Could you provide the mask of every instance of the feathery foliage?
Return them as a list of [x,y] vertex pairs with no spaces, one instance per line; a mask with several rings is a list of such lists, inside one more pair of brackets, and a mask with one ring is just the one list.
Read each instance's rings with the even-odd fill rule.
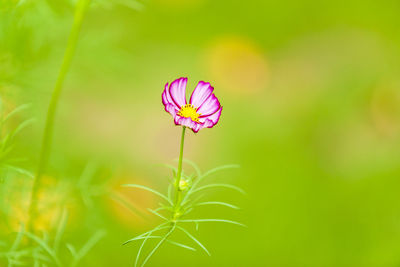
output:
[[15,116],[29,108],[29,105],[22,105],[18,107],[7,113],[6,114],[0,98],[0,101],[0,141],[0,172],[3,173],[2,178],[5,172],[15,172],[32,178],[33,174],[27,170],[17,165],[25,159],[19,158],[12,154],[15,139],[20,132],[34,121],[34,119],[28,119],[23,121],[19,123],[15,126],[11,128],[9,126],[10,122]]
[[[31,263],[34,266],[46,266],[69,267],[76,267],[81,261],[100,240],[104,237],[105,233],[103,230],[99,230],[92,235],[82,247],[78,251],[72,244],[64,242],[63,237],[67,223],[68,215],[67,210],[64,209],[59,222],[54,238],[50,239],[50,233],[44,232],[40,235],[25,231],[25,226],[21,224],[20,228],[13,243],[9,245],[6,243],[2,244],[0,251],[0,258],[5,258],[8,264],[8,267],[17,266],[30,266]],[[70,258],[65,260],[62,256],[62,249],[70,251]]]
[[[156,209],[150,209],[148,210],[161,219],[163,223],[146,232],[126,241],[123,245],[140,240],[141,243],[136,256],[135,266],[144,266],[154,254],[159,249],[163,243],[169,243],[190,250],[196,250],[185,244],[171,240],[173,234],[178,230],[182,232],[196,245],[207,254],[211,255],[207,248],[186,228],[189,223],[194,223],[198,229],[198,223],[209,222],[218,222],[245,226],[238,222],[230,220],[215,218],[192,218],[190,215],[200,206],[217,205],[233,209],[240,209],[232,204],[220,201],[201,201],[205,194],[199,194],[210,189],[223,188],[232,189],[242,194],[246,193],[240,188],[229,184],[217,183],[219,184],[205,183],[204,180],[213,174],[223,170],[240,167],[237,165],[226,165],[218,167],[203,173],[197,165],[191,161],[185,159],[184,162],[191,166],[195,173],[188,175],[182,172],[182,178],[180,182],[180,190],[182,194],[182,198],[179,202],[174,201],[174,195],[172,191],[173,186],[178,170],[174,167],[170,165],[163,165],[172,170],[173,178],[168,186],[167,195],[145,186],[134,184],[126,184],[122,186],[135,188],[141,190],[145,190],[159,197],[162,201]],[[151,246],[151,251],[144,255],[144,247],[152,238],[160,241]]]

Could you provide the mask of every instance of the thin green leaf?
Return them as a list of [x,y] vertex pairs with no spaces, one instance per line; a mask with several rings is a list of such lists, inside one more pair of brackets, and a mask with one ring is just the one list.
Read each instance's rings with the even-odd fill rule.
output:
[[203,178],[221,170],[232,168],[239,168],[239,165],[222,165],[224,166],[217,167],[213,169],[210,170],[201,176],[197,177],[199,178],[195,180],[192,186],[189,190],[185,197],[185,199],[191,195],[196,189],[197,191],[197,187],[199,184],[203,179]]
[[43,232],[43,236],[42,240],[47,244],[48,244],[50,239],[49,234],[45,231]]
[[55,252],[57,252],[59,248],[61,242],[61,238],[65,230],[68,218],[68,212],[66,208],[64,206],[59,222],[54,240],[54,248]]
[[84,168],[79,178],[78,185],[82,187],[83,186],[87,186],[91,183],[90,182],[95,175],[98,168],[98,164],[93,161],[89,162],[88,162]]
[[34,178],[34,175],[30,172],[22,168],[15,166],[7,164],[6,164],[3,166],[18,173],[28,176],[30,178]]
[[24,250],[11,251],[0,253],[0,257],[22,257],[31,253],[31,251],[26,249]]
[[168,187],[168,191],[167,191],[169,202],[173,202],[173,183],[170,183]]
[[197,177],[201,177],[202,176],[201,171],[197,164],[190,160],[184,158],[183,161],[184,162],[190,165],[191,166],[192,166],[196,173]]
[[52,257],[54,261],[57,266],[61,267],[62,265],[58,257],[52,249],[42,240],[38,237],[28,232],[23,233],[30,238],[40,245],[48,254],[48,255]]
[[26,266],[27,263],[23,261],[15,259],[8,259],[8,267],[13,267],[14,265],[19,266]]
[[211,184],[205,185],[196,189],[191,192],[192,194],[203,190],[218,187],[222,187],[232,189],[237,191],[243,194],[246,194],[244,190],[236,186],[228,184],[224,184],[220,183],[218,184]]
[[190,201],[190,202],[195,203],[205,196],[205,194],[202,194],[198,196],[192,200],[191,201],[189,199],[191,192],[189,191],[185,196],[183,199],[182,204],[180,205],[184,206],[185,205]]
[[182,216],[185,215],[189,214],[193,209],[193,207],[189,207],[191,208],[186,209]]
[[142,218],[144,219],[146,218],[143,213],[143,212],[138,209],[135,207],[130,203],[123,198],[118,195],[119,194],[111,193],[110,196],[110,198],[122,205],[132,212],[133,214],[137,215]]
[[20,229],[18,233],[17,234],[16,238],[11,247],[9,251],[11,252],[16,251],[22,239],[24,232],[24,226],[22,223],[20,226]]
[[215,201],[210,201],[206,202],[203,202],[195,204],[194,206],[198,206],[211,205],[219,205],[228,207],[234,209],[240,209],[240,208],[234,205],[228,203]]
[[[146,236],[138,236],[129,240],[122,244],[124,245],[134,241],[146,239],[152,239],[163,238],[160,236],[150,236],[144,235]],[[169,228],[168,226],[167,228]]]
[[75,248],[72,244],[68,243],[67,242],[66,246],[70,252],[74,259],[75,257],[76,259],[77,252]]
[[3,122],[4,123],[8,120],[13,116],[18,113],[30,107],[32,105],[28,104],[25,104],[21,105],[10,112],[4,117]]
[[146,186],[134,184],[123,184],[125,185],[121,185],[125,187],[130,187],[142,189],[150,192],[159,196],[168,202],[172,205],[172,202],[167,198],[169,197],[167,197],[161,193]]
[[16,135],[26,127],[33,123],[36,120],[34,119],[29,119],[19,124],[18,127],[11,132],[13,137]]
[[161,239],[153,249],[148,255],[143,262],[141,266],[143,267],[151,257],[157,250],[167,239],[172,233],[175,229],[176,228],[176,224],[174,224],[167,234]]
[[163,223],[150,230],[135,237],[124,242],[122,245],[125,245],[132,241],[136,240],[137,238],[145,236],[149,234],[151,234],[159,230],[169,228],[169,226],[163,226],[167,224],[168,223]]
[[222,170],[236,168],[240,168],[240,165],[234,164],[228,164],[230,165],[225,165],[214,168],[210,170],[205,173],[204,173],[202,177],[205,177]]
[[51,258],[50,258],[45,255],[41,254],[41,252],[39,251],[35,251],[33,255],[34,258],[40,261],[50,263],[50,264],[52,263]]
[[101,230],[99,231],[97,231],[86,243],[79,251],[77,254],[78,259],[79,258],[83,258],[94,246],[96,244],[106,235],[105,231]]
[[173,211],[173,207],[164,205],[165,204],[159,203],[160,207],[155,210],[157,211],[162,210]]
[[148,236],[151,236],[152,233],[158,230],[163,226],[161,225],[165,225],[167,223],[163,223],[165,224],[162,224],[149,231],[148,231],[146,236],[147,238],[144,239],[138,251],[135,261],[135,267],[137,267],[140,257],[142,250],[147,240],[148,240]]
[[75,255],[75,256],[71,264],[71,267],[75,267],[84,256],[88,254],[88,253],[94,246],[96,244],[105,236],[105,231],[101,230],[95,233],[85,244]]
[[11,133],[8,133],[2,138],[1,143],[1,149],[3,152],[4,155],[7,151],[6,152],[6,148],[8,144],[8,143],[12,136]]
[[154,214],[155,215],[167,221],[169,221],[169,220],[156,211],[148,208],[147,210]]
[[172,170],[175,175],[177,172],[177,168],[176,168],[173,166],[169,164],[163,164],[161,165]]
[[195,203],[197,202],[205,196],[205,194],[201,194],[197,196],[197,197],[192,200],[189,199],[190,196],[191,198],[191,192],[189,191],[184,197],[181,205],[183,206],[187,204],[188,202]]
[[196,251],[196,249],[192,247],[186,245],[175,241],[169,240],[167,238],[166,242],[170,243],[179,247],[181,247],[192,251]]
[[[196,251],[196,249],[192,247],[188,246],[178,242],[170,240],[166,240],[166,242],[170,243],[177,246],[184,248],[189,250]],[[131,239],[130,241],[142,240],[146,238],[149,239],[160,239],[163,237],[161,236],[142,236]]]
[[177,226],[177,228],[184,232],[184,233],[196,243],[210,256],[212,255],[210,253],[203,244],[192,235],[185,229],[183,227]]
[[192,179],[196,176],[192,174],[193,175],[187,175],[183,173],[182,174],[182,179],[183,177],[186,181],[190,182],[194,180]]
[[200,222],[222,222],[226,223],[233,224],[241,226],[246,227],[244,224],[234,221],[230,220],[220,219],[186,219],[184,220],[179,220],[179,222],[195,222],[193,223]]

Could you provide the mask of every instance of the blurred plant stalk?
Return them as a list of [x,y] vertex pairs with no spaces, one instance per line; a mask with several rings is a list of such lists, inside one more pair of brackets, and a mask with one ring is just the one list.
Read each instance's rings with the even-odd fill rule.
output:
[[68,40],[61,67],[51,98],[47,113],[39,161],[37,170],[35,174],[32,190],[29,211],[28,231],[32,232],[34,231],[33,222],[35,219],[37,213],[38,193],[41,186],[41,179],[47,167],[51,148],[53,133],[54,123],[57,107],[64,82],[72,61],[76,48],[83,20],[90,4],[91,0],[79,0],[76,6],[73,24]]

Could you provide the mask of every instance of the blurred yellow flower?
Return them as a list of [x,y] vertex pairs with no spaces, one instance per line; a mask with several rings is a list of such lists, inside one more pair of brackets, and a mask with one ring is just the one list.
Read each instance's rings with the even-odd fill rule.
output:
[[231,92],[241,94],[251,94],[256,93],[266,88],[268,80],[268,68],[264,53],[254,42],[244,37],[223,37],[212,42],[206,50],[204,60],[204,68],[208,71],[215,83],[223,89],[228,90]]
[[[67,190],[60,190],[63,188],[58,186],[57,181],[54,177],[48,176],[43,176],[43,185],[40,190],[38,196],[38,212],[32,225],[34,231],[50,231],[56,227],[62,212],[65,207],[64,203],[67,198]],[[33,180],[25,177],[13,177],[11,182],[6,185],[10,194],[5,195],[4,203],[6,216],[6,226],[14,231],[19,231],[21,223],[28,226],[28,212],[31,190]]]

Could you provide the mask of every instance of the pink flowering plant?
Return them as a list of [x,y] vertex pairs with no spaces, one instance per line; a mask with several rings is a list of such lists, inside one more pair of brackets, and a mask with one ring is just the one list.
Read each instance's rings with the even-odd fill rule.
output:
[[[136,256],[135,266],[144,266],[156,251],[160,248],[162,244],[167,243],[187,249],[195,251],[197,249],[172,239],[174,232],[181,231],[185,235],[196,245],[210,255],[206,247],[185,227],[191,223],[195,224],[197,230],[200,223],[207,222],[219,222],[245,226],[235,221],[218,218],[195,218],[191,217],[192,212],[199,206],[218,205],[233,209],[238,209],[238,207],[229,203],[218,201],[205,201],[203,192],[210,189],[222,187],[235,190],[241,193],[245,192],[241,189],[233,185],[222,183],[204,183],[204,178],[222,170],[232,168],[237,168],[237,165],[226,165],[215,168],[204,173],[200,171],[199,167],[191,161],[183,159],[184,140],[186,128],[189,128],[195,133],[204,128],[212,128],[218,123],[222,111],[222,107],[218,99],[213,92],[214,90],[210,83],[200,81],[191,95],[189,103],[186,98],[186,92],[187,78],[179,78],[172,82],[169,86],[168,82],[162,94],[162,103],[164,104],[165,110],[173,116],[175,125],[182,127],[182,131],[179,154],[178,164],[177,168],[167,165],[172,171],[172,178],[167,190],[167,195],[145,186],[136,184],[126,184],[125,186],[149,191],[161,198],[163,202],[155,209],[148,210],[161,219],[162,223],[150,230],[142,234],[128,240],[124,244],[130,243],[134,241],[140,241],[141,243]],[[184,161],[192,167],[194,173],[185,173],[182,167]],[[145,245],[151,242],[153,241],[146,255],[142,257],[146,248]]]
[[169,88],[167,83],[162,94],[162,101],[166,111],[170,113],[174,118],[175,124],[190,128],[193,132],[197,133],[201,129],[206,127],[211,128],[218,123],[222,111],[222,107],[213,92],[214,88],[208,83],[200,81],[191,95],[189,103],[186,100],[186,92],[187,78],[181,78],[172,82]]

